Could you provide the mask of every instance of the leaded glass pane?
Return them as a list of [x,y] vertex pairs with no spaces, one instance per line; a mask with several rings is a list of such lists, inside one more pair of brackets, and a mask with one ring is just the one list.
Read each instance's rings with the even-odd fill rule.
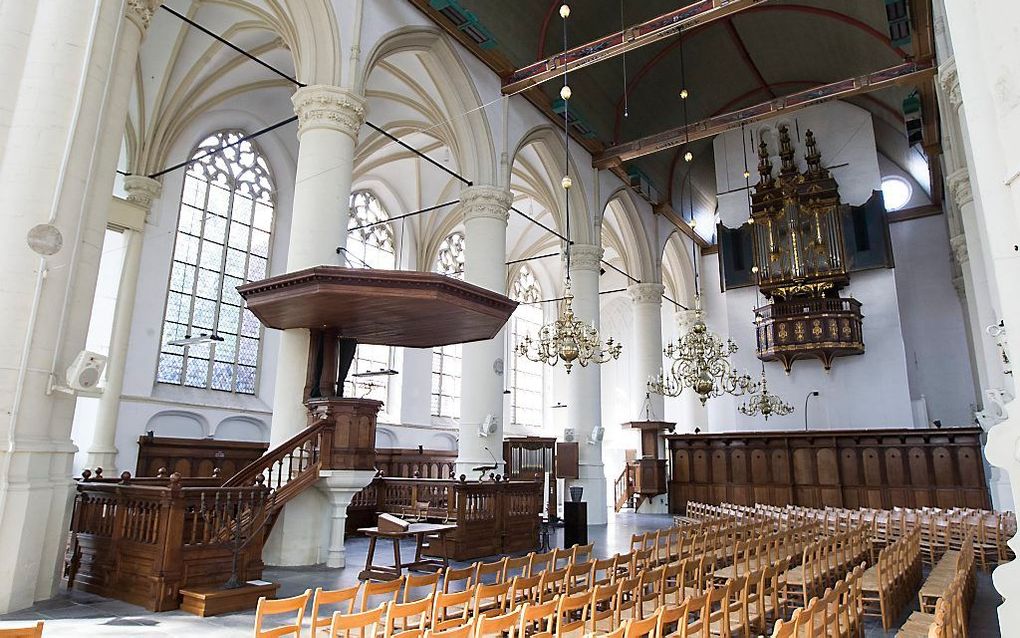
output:
[[[433,415],[455,418],[459,418],[460,412],[461,345],[451,345],[437,348],[433,350],[433,371],[443,373],[433,375],[432,391],[433,399]],[[465,237],[462,232],[456,231],[446,238],[440,246],[435,265],[434,271],[459,279],[463,278]]]
[[[254,394],[261,333],[261,326],[244,306],[235,288],[247,282],[265,278],[268,268],[274,205],[273,188],[268,166],[256,146],[239,131],[225,131],[206,137],[194,152],[184,180],[176,241],[170,277],[157,382]],[[213,341],[170,347],[169,342],[189,336],[193,339],[204,336],[215,337]],[[253,218],[258,228],[255,247],[250,246]],[[249,265],[249,249],[257,254]]]
[[264,257],[268,257],[269,253],[270,239],[269,233],[254,228],[251,235],[251,253],[254,255],[258,255]]
[[[513,424],[540,428],[542,421],[544,364],[522,357],[513,357],[511,373],[511,415]],[[511,319],[512,340],[514,344],[520,343],[528,335],[534,336],[541,327],[542,313],[539,303],[541,299],[541,290],[533,274],[528,267],[524,264],[510,287],[510,297],[521,302]]]

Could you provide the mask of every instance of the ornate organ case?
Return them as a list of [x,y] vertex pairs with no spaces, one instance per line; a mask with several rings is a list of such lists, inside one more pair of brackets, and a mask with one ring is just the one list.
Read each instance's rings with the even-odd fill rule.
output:
[[755,276],[761,293],[770,302],[756,310],[757,356],[764,361],[781,361],[788,372],[796,359],[819,358],[827,371],[835,357],[863,353],[861,304],[855,299],[838,295],[849,282],[844,246],[842,220],[848,207],[841,203],[836,181],[823,166],[813,133],[809,130],[805,135],[807,169],[802,173],[797,169],[788,129],[784,125],[780,130],[780,156],[782,164],[778,176],[774,175],[767,145],[763,140],[759,147],[759,180],[751,197],[751,214]]

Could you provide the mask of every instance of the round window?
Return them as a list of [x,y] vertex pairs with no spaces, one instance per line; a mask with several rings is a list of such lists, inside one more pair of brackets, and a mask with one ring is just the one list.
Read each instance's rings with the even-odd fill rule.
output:
[[912,192],[911,186],[903,179],[899,177],[886,177],[882,179],[881,187],[883,192],[885,206],[887,211],[895,211],[901,209],[909,202]]

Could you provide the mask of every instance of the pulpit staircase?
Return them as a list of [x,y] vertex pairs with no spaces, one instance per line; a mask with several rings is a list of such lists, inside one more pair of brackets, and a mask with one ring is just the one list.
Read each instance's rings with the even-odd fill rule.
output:
[[639,493],[636,488],[638,467],[636,463],[632,462],[628,462],[619,476],[615,481],[614,488],[615,499],[614,506],[616,512],[618,513],[625,508],[629,508],[636,512],[648,497]]

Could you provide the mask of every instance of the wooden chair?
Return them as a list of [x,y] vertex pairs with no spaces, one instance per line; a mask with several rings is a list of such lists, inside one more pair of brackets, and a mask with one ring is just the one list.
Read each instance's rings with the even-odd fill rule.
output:
[[677,605],[665,604],[658,611],[658,622],[656,630],[656,634],[657,638],[677,638],[686,632],[686,627],[688,619],[688,601],[684,601],[681,605]]
[[662,584],[664,569],[660,567],[643,571],[640,576],[640,584],[639,601],[640,611],[639,616],[644,619],[649,603],[651,606],[650,613],[662,604]]
[[429,626],[431,621],[430,616],[434,607],[434,595],[422,599],[406,603],[390,602],[386,609],[385,638],[393,638],[395,634],[416,630],[423,632],[425,628]]
[[591,562],[591,574],[590,578],[592,585],[609,584],[615,582],[616,573],[614,567],[616,560],[616,556],[604,559],[597,559]]
[[652,562],[652,554],[654,550],[650,548],[636,551],[632,553],[630,574],[638,574],[643,570],[653,567]]
[[405,578],[405,584],[402,597],[401,602],[405,603],[435,595],[438,589],[438,584],[442,576],[442,570],[437,570],[436,572],[425,574],[407,574]]
[[575,593],[589,589],[591,586],[591,577],[593,564],[591,561],[582,563],[572,563],[567,567],[566,582],[566,593]]
[[662,568],[661,597],[661,604],[668,604],[679,605],[686,596],[682,592],[682,585],[681,574],[684,564],[680,561],[675,561],[666,564]]
[[480,584],[475,586],[475,595],[472,602],[472,613],[474,617],[499,615],[505,612],[509,607],[509,599],[511,583],[498,583],[494,584]]
[[334,608],[333,612],[338,611],[345,614],[353,613],[357,597],[360,590],[360,583],[352,587],[338,590],[325,590],[321,588],[316,588],[313,598],[311,620],[311,631],[313,638],[321,631],[327,631],[332,621],[332,611],[324,616],[319,614],[321,609],[324,605],[339,606],[339,610]]
[[544,602],[555,596],[564,592],[566,588],[566,580],[567,568],[556,570],[547,570],[543,572],[540,577],[539,588],[539,598],[538,602]]
[[641,585],[641,580],[639,576],[638,577],[626,578],[618,582],[617,599],[615,603],[615,610],[616,614],[615,623],[618,627],[625,619],[640,618],[641,610],[639,603],[640,599]]
[[654,614],[647,618],[631,620],[627,625],[623,638],[657,638],[657,630],[660,619],[661,609],[657,609]]
[[[402,589],[403,589],[406,576],[404,574],[399,578],[391,581],[375,582],[366,582],[362,590],[362,597],[359,612],[364,612],[375,609],[377,606],[382,605],[384,609],[386,604],[390,602],[397,602]],[[375,596],[381,598],[381,600],[375,600]]]
[[514,610],[502,615],[490,616],[484,616],[474,619],[476,628],[474,638],[485,638],[490,636],[494,638],[516,638],[516,633],[519,625],[520,615],[520,610]]
[[539,575],[543,572],[551,568],[554,551],[550,551],[545,553],[533,553],[529,555],[529,562],[527,576],[533,576]]
[[594,552],[593,554],[594,543],[590,543],[585,545],[573,545],[572,560],[575,564],[587,562],[594,559]]
[[21,627],[0,629],[0,637],[7,638],[41,638],[44,626],[44,621],[37,621],[35,625],[30,627]]
[[508,599],[510,605],[516,606],[526,602],[537,603],[540,598],[540,588],[542,576],[527,577],[517,576],[511,582],[510,590]]
[[595,634],[590,635],[596,638],[624,638],[629,620],[622,625],[614,630],[603,633]]
[[688,609],[688,616],[685,624],[679,632],[681,638],[711,638],[711,623],[708,621],[711,611],[709,604],[709,597],[707,593],[689,597],[685,602]]
[[788,622],[780,618],[776,623],[770,638],[795,638],[798,636],[797,632],[797,624],[800,620],[802,613],[802,609],[797,608],[794,612],[793,616]]
[[520,607],[520,622],[518,630],[518,638],[552,638],[555,630],[555,626],[559,604],[559,598],[555,598],[543,604],[525,603]]
[[591,592],[591,598],[589,610],[589,625],[588,632],[593,634],[602,631],[609,631],[617,626],[617,614],[616,605],[618,598],[619,584],[605,584],[595,585]]
[[465,620],[462,624],[454,626],[445,630],[439,630],[427,629],[424,634],[424,638],[474,638],[475,630],[475,624],[473,620]]
[[587,590],[577,594],[560,596],[556,614],[555,638],[564,638],[575,632],[582,636],[588,621],[588,617],[590,609],[591,595]]
[[462,591],[446,593],[441,591],[436,594],[432,616],[432,624],[431,629],[437,631],[444,630],[455,627],[467,622],[475,592],[473,586]]
[[520,557],[506,557],[505,559],[503,580],[509,580],[518,576],[527,576],[528,568],[531,558],[531,554]]
[[473,584],[480,584],[486,583],[490,584],[505,581],[506,559],[505,557],[497,561],[490,563],[484,563],[480,562],[476,563],[476,569],[473,578]]
[[[303,594],[292,597],[280,599],[268,599],[264,597],[259,598],[257,605],[255,618],[254,633],[255,638],[275,638],[292,635],[297,638],[301,636],[303,618],[308,601],[312,592],[307,588]],[[291,615],[295,617],[294,623],[263,630],[262,625],[265,617],[282,615]]]
[[377,609],[351,614],[334,613],[332,619],[328,634],[328,638],[375,638],[378,634],[378,627],[386,610],[386,605],[380,605]]
[[[467,589],[474,584],[474,576],[476,569],[474,565],[462,568],[447,567],[443,580],[443,592],[448,593],[459,588]],[[462,587],[459,586],[462,582]]]
[[550,569],[558,570],[568,567],[572,561],[575,545],[568,548],[554,548],[552,551],[551,565]]

